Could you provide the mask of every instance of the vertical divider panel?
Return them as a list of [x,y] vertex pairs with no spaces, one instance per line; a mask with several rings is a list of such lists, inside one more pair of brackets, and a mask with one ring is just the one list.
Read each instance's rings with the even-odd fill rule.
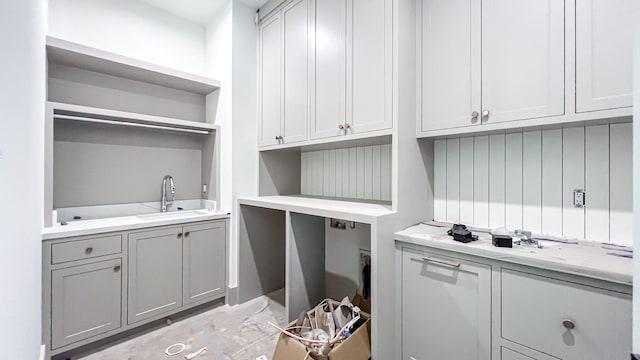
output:
[[609,242],[609,179],[604,172],[609,170],[609,125],[599,125],[586,127],[585,140],[585,183],[586,197],[585,218],[584,222],[585,226],[585,239]]
[[563,236],[578,239],[584,239],[584,208],[575,208],[573,202],[573,193],[575,189],[584,189],[584,161],[585,151],[584,146],[585,136],[583,127],[576,127],[563,129],[562,151],[563,165],[562,163],[563,173],[562,179],[563,195]]
[[439,221],[446,221],[447,217],[447,140],[436,140],[434,143],[434,220]]
[[473,200],[474,194],[474,137],[466,137],[460,139],[460,167],[459,174],[460,178],[459,182],[460,208],[459,222],[463,224],[474,224],[474,204]]
[[460,197],[459,193],[460,189],[460,159],[459,155],[460,149],[460,139],[447,139],[446,156],[446,177],[447,181],[446,196],[446,221],[454,223],[460,223]]
[[633,235],[632,231],[633,223],[633,178],[632,169],[633,165],[632,160],[632,123],[626,123],[622,124],[610,124],[610,172],[610,242],[622,245],[633,245]]
[[546,234],[562,234],[562,225],[563,227],[562,215],[562,129],[555,130],[546,130],[542,132],[542,232]]
[[489,227],[494,228],[504,226],[505,222],[505,191],[506,187],[505,180],[505,135],[503,134],[489,136]]
[[523,133],[523,200],[523,229],[529,230],[535,233],[542,233],[542,138],[542,131],[528,131]]
[[364,147],[364,194],[363,199],[373,199],[373,151],[371,146]]
[[381,170],[381,145],[377,145],[372,147],[372,175],[373,189],[372,200],[381,200],[381,175],[382,177]]
[[[475,138],[474,145],[474,225],[482,227],[489,227],[489,140],[488,136],[479,136]],[[437,171],[435,185],[438,185]]]
[[522,133],[506,134],[506,150],[505,159],[506,163],[505,170],[506,178],[505,198],[506,202],[505,211],[505,226],[510,230],[521,229],[523,225],[523,137]]
[[381,200],[391,201],[391,173],[392,169],[391,156],[391,145],[386,144],[381,146]]

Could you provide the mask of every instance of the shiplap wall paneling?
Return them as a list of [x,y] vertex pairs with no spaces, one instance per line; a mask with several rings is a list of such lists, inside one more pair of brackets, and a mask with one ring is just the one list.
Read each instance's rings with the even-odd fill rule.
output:
[[632,178],[632,123],[626,123],[624,124],[612,124],[610,127],[610,241],[617,244],[629,245],[633,245],[632,236],[633,219],[632,208],[633,203],[632,196],[633,187]]
[[562,128],[555,130],[546,130],[542,132],[542,233],[546,234],[561,235],[562,233],[562,164]]
[[523,195],[522,199],[523,203],[523,215],[522,220],[524,229],[528,229],[536,234],[542,232],[542,131],[529,131],[523,133],[522,154],[523,166],[522,181]]
[[574,190],[579,189],[584,189],[585,177],[585,172],[584,168],[585,160],[585,129],[581,127],[563,129],[562,150],[562,167],[563,171],[562,180],[563,212],[562,216],[563,226],[563,236],[576,239],[584,239],[585,213],[584,208],[575,208],[573,199]]
[[[489,136],[479,136],[474,138],[474,225],[482,227],[489,227]],[[438,177],[436,172],[435,179],[435,186],[438,187]]]
[[465,224],[474,224],[474,204],[473,200],[474,192],[474,137],[467,137],[460,139],[460,153],[459,157],[460,167],[459,177],[460,175],[459,186],[459,222]]
[[506,187],[505,178],[506,175],[505,170],[505,134],[498,134],[489,136],[489,226],[492,228],[500,227],[505,225],[505,191]]
[[586,191],[585,224],[585,239],[605,239],[609,240],[609,178],[608,174],[609,168],[609,125],[602,125],[598,126],[590,126],[585,128],[585,187]]
[[460,198],[459,194],[460,190],[460,139],[451,139],[447,140],[446,155],[447,153],[446,160],[447,181],[446,196],[447,211],[446,220],[452,223],[460,223]]
[[434,220],[446,220],[447,216],[447,140],[436,140],[434,143]]
[[506,134],[505,143],[505,221],[505,226],[509,229],[521,229],[523,226],[523,165],[522,161],[523,157],[523,133]]
[[389,144],[313,151],[301,152],[301,191],[303,195],[371,200],[391,201],[391,149]]
[[380,199],[382,200],[391,201],[391,188],[392,174],[391,151],[391,144],[386,144],[381,146],[380,150],[381,156],[380,168],[381,176],[380,178],[381,182],[381,194]]

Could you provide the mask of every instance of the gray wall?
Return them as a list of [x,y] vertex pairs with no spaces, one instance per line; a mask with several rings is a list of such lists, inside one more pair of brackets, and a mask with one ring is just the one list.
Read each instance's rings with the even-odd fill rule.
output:
[[201,198],[202,160],[202,143],[207,135],[196,135],[144,130],[127,127],[77,123],[57,120],[54,129],[54,208],[140,202],[159,201],[161,194],[161,183],[164,175],[169,174],[174,177],[176,188],[176,199],[190,199]]
[[0,45],[3,49],[0,73],[0,106],[3,110],[0,134],[0,178],[3,205],[0,209],[0,225],[3,230],[0,246],[0,282],[3,286],[0,302],[0,318],[4,324],[0,327],[0,346],[3,359],[38,359],[41,341],[41,237],[44,182],[43,164],[44,141],[45,64],[46,0],[10,0],[0,2]]
[[[636,21],[634,32],[634,44],[635,48],[634,55],[634,116],[633,137],[634,187],[634,209],[640,209],[640,188],[638,179],[640,179],[640,129],[637,123],[637,119],[640,118],[640,22]],[[633,352],[640,354],[640,296],[634,296],[633,301]],[[634,219],[634,246],[636,254],[640,252],[640,211],[636,210],[633,215]],[[634,289],[640,289],[640,261],[634,259]],[[635,1],[635,19],[640,18],[640,1]]]

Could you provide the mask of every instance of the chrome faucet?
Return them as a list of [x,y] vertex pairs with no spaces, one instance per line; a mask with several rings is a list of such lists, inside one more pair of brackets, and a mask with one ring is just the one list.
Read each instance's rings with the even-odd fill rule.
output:
[[[161,207],[161,212],[167,212],[167,206],[172,204],[175,199],[175,186],[174,181],[171,175],[166,175],[163,179],[162,184]],[[167,195],[167,185],[170,185],[171,200],[168,202]]]

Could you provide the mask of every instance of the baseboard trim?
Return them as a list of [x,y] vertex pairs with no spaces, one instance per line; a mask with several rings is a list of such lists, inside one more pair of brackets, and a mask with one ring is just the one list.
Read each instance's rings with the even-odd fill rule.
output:
[[233,287],[229,286],[227,292],[227,300],[226,298],[227,305],[232,306],[238,305],[239,301],[239,290],[238,286]]

